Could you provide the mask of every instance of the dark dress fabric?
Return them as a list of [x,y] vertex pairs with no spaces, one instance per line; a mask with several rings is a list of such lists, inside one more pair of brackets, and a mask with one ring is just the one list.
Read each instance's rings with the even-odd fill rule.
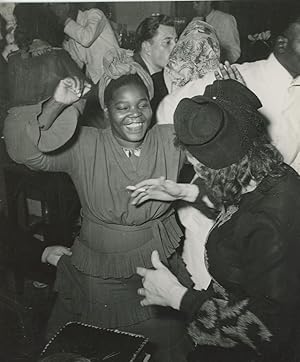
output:
[[68,76],[76,76],[80,79],[85,79],[85,78],[81,71],[65,50],[56,48],[53,48],[52,50],[44,54],[37,56],[31,56],[31,53],[26,53],[19,51],[9,56],[8,61],[8,80],[10,103],[10,107],[12,107],[35,104],[53,95],[54,91],[60,80]]
[[219,216],[209,236],[206,246],[207,266],[213,280],[206,291],[189,290],[183,298],[181,309],[187,316],[189,323],[188,331],[197,346],[191,361],[212,360],[203,356],[216,354],[225,348],[230,361],[241,361],[241,353],[250,358],[243,361],[281,361],[288,360],[284,356],[289,350],[294,331],[297,326],[300,297],[300,273],[299,256],[300,224],[297,216],[300,208],[300,180],[298,174],[286,165],[286,174],[278,178],[266,177],[253,192],[244,194],[238,207],[231,207]]
[[[57,266],[57,276],[55,288],[58,292],[58,297],[48,324],[48,337],[52,337],[57,330],[68,321],[77,321],[107,328],[116,328],[127,331],[139,329],[140,333],[151,338],[155,327],[165,339],[158,345],[157,360],[166,362],[185,361],[184,353],[177,357],[179,336],[185,334],[184,322],[174,316],[178,311],[171,315],[157,307],[141,307],[140,302],[141,297],[136,292],[142,285],[141,278],[136,275],[136,266],[152,267],[151,254],[153,250],[158,250],[164,263],[170,267],[182,283],[188,286],[192,284],[181,259],[176,251],[180,244],[182,233],[176,221],[174,211],[168,203],[150,201],[137,208],[131,204],[130,195],[126,188],[148,178],[156,178],[162,175],[171,180],[177,180],[184,157],[183,153],[174,146],[174,130],[172,125],[154,126],[145,136],[140,157],[128,157],[113,135],[111,128],[102,130],[89,127],[81,127],[71,140],[63,147],[55,152],[44,154],[37,147],[55,124],[47,131],[40,130],[37,118],[41,110],[41,104],[33,106],[13,108],[5,122],[5,136],[8,153],[18,162],[23,162],[32,168],[47,171],[65,171],[71,176],[81,200],[83,220],[80,235],[74,242],[71,257],[62,256]],[[64,122],[77,121],[78,113],[74,106],[69,106],[55,121],[63,134]],[[168,359],[162,351],[162,343],[168,351]],[[165,313],[165,318],[161,320],[161,313]],[[22,138],[22,148],[18,141]]]

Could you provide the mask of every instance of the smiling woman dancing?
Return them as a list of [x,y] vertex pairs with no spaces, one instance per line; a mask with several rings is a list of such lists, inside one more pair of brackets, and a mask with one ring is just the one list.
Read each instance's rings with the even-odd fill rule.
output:
[[[173,210],[169,204],[156,201],[137,207],[130,203],[130,193],[125,186],[136,184],[146,178],[155,178],[161,176],[176,181],[183,159],[183,153],[173,146],[173,127],[169,125],[155,126],[149,130],[152,113],[149,101],[154,93],[150,76],[122,49],[108,54],[104,63],[105,73],[99,84],[99,100],[112,127],[104,130],[82,127],[75,132],[78,114],[73,105],[88,90],[77,78],[68,78],[61,81],[50,100],[28,108],[21,114],[10,114],[6,121],[5,136],[8,152],[14,160],[36,169],[67,172],[71,176],[81,200],[83,222],[80,235],[74,244],[71,257],[62,257],[58,264],[56,287],[58,297],[48,327],[49,336],[66,322],[72,320],[143,334],[151,340],[157,349],[153,354],[156,361],[185,361],[184,350],[189,343],[184,336],[184,325],[177,312],[155,307],[143,308],[140,304],[141,297],[135,293],[141,286],[140,278],[135,274],[137,266],[151,267],[151,251],[158,249],[164,262],[185,272],[175,251],[181,238],[181,231],[176,222]],[[186,282],[191,282],[183,273],[179,273]]]

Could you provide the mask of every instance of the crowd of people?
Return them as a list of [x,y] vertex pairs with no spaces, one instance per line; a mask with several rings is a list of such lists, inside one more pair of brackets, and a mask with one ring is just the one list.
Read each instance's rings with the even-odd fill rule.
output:
[[48,322],[45,340],[49,340],[68,322],[72,321],[144,335],[150,342],[147,350],[152,361],[165,362],[204,361],[293,362],[291,343],[297,331],[300,296],[300,271],[298,259],[300,232],[297,209],[300,204],[300,122],[299,82],[300,70],[300,8],[294,4],[279,19],[271,30],[273,49],[266,59],[236,65],[241,52],[237,22],[233,16],[216,9],[212,1],[195,1],[192,5],[196,15],[178,37],[172,17],[165,15],[153,15],[144,19],[136,29],[136,51],[122,49],[110,20],[94,3],[62,4],[19,4],[13,9],[15,49],[2,62],[1,73],[7,87],[0,105],[4,123],[3,132],[8,154],[15,163],[24,164],[32,170],[64,172],[72,179],[81,205],[81,228],[71,247],[54,245],[43,248],[32,243],[31,261],[51,264],[57,268],[54,290],[58,294]]

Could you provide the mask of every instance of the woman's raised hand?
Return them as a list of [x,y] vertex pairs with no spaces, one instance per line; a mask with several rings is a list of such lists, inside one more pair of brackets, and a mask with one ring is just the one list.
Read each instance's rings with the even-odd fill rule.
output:
[[68,77],[61,80],[58,85],[54,93],[54,97],[55,101],[66,105],[71,105],[77,101],[83,96],[88,93],[92,86],[88,82],[78,78],[79,77],[73,76],[75,77]]
[[225,61],[225,64],[220,64],[219,69],[219,71],[215,71],[215,76],[217,80],[221,80],[232,79],[237,81],[246,86],[246,83],[244,79],[239,71],[235,65],[231,65],[228,61]]
[[175,181],[167,180],[163,177],[156,179],[151,179],[145,180],[139,183],[134,186],[128,186],[127,190],[133,191],[131,196],[133,205],[139,205],[144,202],[151,199],[153,200],[168,201],[173,201],[181,198],[182,192],[182,184],[177,184]]

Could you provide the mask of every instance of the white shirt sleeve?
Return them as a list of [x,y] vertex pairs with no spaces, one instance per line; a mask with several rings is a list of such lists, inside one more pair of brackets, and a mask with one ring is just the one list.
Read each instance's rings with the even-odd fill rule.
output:
[[94,42],[100,35],[104,28],[107,21],[104,14],[98,9],[90,9],[87,14],[87,22],[85,26],[80,25],[75,20],[70,20],[66,25],[64,29],[65,34],[66,34],[80,44],[85,47],[90,47]]
[[203,78],[192,81],[187,84],[181,88],[177,89],[173,92],[165,97],[161,102],[158,107],[156,117],[158,124],[173,124],[173,117],[177,106],[181,99],[185,98],[189,98],[193,97],[197,95],[203,95],[205,90],[206,86],[213,83],[215,79],[215,76],[213,72],[209,72],[211,73],[206,74]]
[[[282,113],[283,119],[284,124],[280,124],[281,128],[279,131],[281,135],[276,145],[281,152],[284,157],[285,162],[289,164],[299,173],[300,173],[300,130],[300,125],[299,121],[300,117],[300,104],[299,100],[300,94],[300,77],[296,77],[288,89],[288,94],[289,96],[286,108]],[[283,127],[287,128],[287,132],[282,134]]]

